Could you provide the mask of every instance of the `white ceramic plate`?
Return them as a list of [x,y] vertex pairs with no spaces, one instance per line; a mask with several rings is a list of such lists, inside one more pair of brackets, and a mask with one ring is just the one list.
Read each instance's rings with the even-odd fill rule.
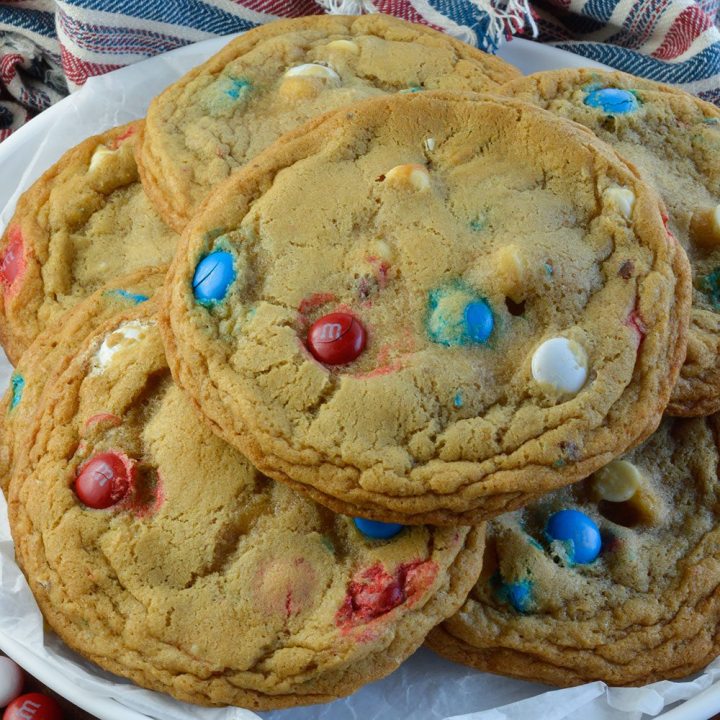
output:
[[[639,720],[638,708],[656,714],[663,705],[656,702],[658,691],[632,695],[633,700],[606,692],[599,682],[579,689],[543,694],[544,686],[481,674],[445,661],[422,649],[392,676],[362,689],[348,702],[339,701],[327,706],[262,714],[269,720],[374,720],[381,718],[442,718],[464,714],[462,720],[482,720],[511,718],[563,718]],[[59,102],[0,144],[0,229],[9,222],[17,197],[65,151],[89,135],[142,116],[152,98],[167,85],[225,45],[227,38],[217,38],[179,49],[89,81],[80,92]],[[142,690],[83,661],[52,635],[42,636],[41,625],[28,631],[26,617],[35,606],[23,579],[12,560],[5,505],[0,496],[0,608],[0,647],[43,683],[102,720],[146,720],[150,717],[177,720],[196,718],[225,720],[259,717],[244,710],[202,710]],[[703,682],[670,684],[674,689],[662,692],[668,704],[690,698],[663,716],[667,720],[704,720],[720,710],[720,683],[711,684],[711,676],[704,677]],[[502,47],[499,55],[527,73],[565,67],[602,66],[561,50],[517,38]],[[529,698],[532,705],[502,715],[491,708]],[[0,390],[7,385],[11,367],[0,351]]]

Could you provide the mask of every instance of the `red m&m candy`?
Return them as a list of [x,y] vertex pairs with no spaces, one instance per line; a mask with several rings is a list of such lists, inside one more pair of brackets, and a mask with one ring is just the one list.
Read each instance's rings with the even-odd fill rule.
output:
[[330,365],[339,365],[352,362],[363,352],[366,342],[366,331],[360,322],[351,314],[342,312],[335,312],[321,317],[310,327],[307,338],[307,346],[314,357],[320,362]]
[[78,497],[86,506],[96,509],[105,509],[117,503],[125,497],[133,487],[135,478],[135,461],[123,454],[115,451],[108,451],[94,456],[80,467],[75,482],[75,491]]
[[3,720],[62,720],[62,712],[58,703],[52,698],[39,693],[31,693],[20,696],[16,699],[8,706],[3,715]]
[[17,278],[24,272],[26,263],[24,255],[24,245],[21,232],[18,227],[14,226],[8,232],[8,236],[9,242],[0,256],[0,281],[6,286],[11,287]]

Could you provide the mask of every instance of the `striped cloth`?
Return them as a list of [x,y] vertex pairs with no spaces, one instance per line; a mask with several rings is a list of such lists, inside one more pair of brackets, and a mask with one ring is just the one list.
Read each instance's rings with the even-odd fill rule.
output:
[[274,19],[333,12],[353,14],[378,11],[389,13],[410,21],[424,23],[491,52],[513,35],[524,35],[637,75],[676,84],[720,105],[720,36],[718,28],[719,0],[0,0],[0,141],[35,115],[92,77],[195,41],[245,30]]

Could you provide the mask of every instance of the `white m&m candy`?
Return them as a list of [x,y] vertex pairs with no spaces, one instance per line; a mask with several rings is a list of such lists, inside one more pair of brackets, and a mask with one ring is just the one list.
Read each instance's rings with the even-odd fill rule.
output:
[[115,355],[128,344],[139,340],[143,338],[147,330],[155,322],[146,322],[138,320],[133,320],[122,324],[106,337],[93,358],[91,375],[98,375],[105,371],[112,362]]
[[5,707],[22,694],[24,682],[24,674],[19,665],[9,658],[4,656],[0,658],[0,707]]
[[340,84],[340,76],[332,69],[323,65],[311,63],[306,63],[289,69],[285,73],[278,92],[286,99],[292,101],[314,98],[325,89],[335,87]]
[[339,82],[340,77],[333,69],[323,65],[312,63],[305,63],[286,70],[285,77],[308,77]]
[[556,337],[545,341],[534,352],[531,362],[531,370],[534,380],[544,388],[564,394],[575,394],[581,389],[587,380],[588,370],[588,359],[585,350],[576,342],[564,337]]

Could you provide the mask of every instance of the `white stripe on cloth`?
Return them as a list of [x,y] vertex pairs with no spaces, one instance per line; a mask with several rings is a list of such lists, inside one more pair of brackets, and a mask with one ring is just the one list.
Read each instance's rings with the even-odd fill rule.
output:
[[717,89],[717,77],[712,77],[703,80],[680,84],[673,85],[673,87],[677,87],[692,94],[698,94]]

